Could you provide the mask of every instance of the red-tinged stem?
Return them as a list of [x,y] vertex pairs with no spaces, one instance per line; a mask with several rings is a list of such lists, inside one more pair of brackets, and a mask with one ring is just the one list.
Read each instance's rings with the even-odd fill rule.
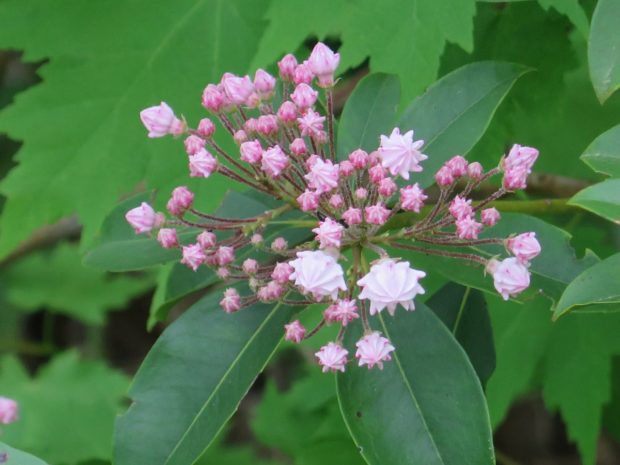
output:
[[415,237],[416,241],[432,244],[447,246],[471,246],[475,245],[496,244],[502,244],[505,240],[498,238],[482,239],[465,241],[456,239],[434,239]]
[[195,215],[210,220],[228,223],[253,223],[262,218],[260,217],[254,217],[241,219],[227,218],[210,215],[199,211],[193,208],[192,207],[189,211]]
[[312,330],[305,334],[304,339],[308,339],[315,335],[321,328],[323,328],[326,323],[326,320],[323,318],[319,324],[314,328]]
[[334,121],[333,94],[331,89],[326,91],[328,115],[328,127],[330,151],[331,159],[335,161],[336,159],[335,147],[334,126],[333,119]]
[[175,225],[183,225],[208,230],[236,230],[240,229],[238,225],[220,224],[211,224],[213,223],[205,224],[191,222],[181,218],[177,220],[171,220],[167,223]]
[[456,252],[450,252],[442,250],[425,248],[406,244],[396,243],[391,243],[391,246],[395,247],[400,249],[409,250],[422,253],[435,255],[467,260],[486,266],[487,260],[483,258],[476,255]]
[[219,154],[253,180],[254,175],[247,168],[242,165],[225,151],[212,139],[208,141],[208,142]]
[[507,192],[503,187],[501,188],[486,199],[474,206],[473,210],[474,212],[478,211],[493,201],[498,199],[507,193]]
[[234,136],[235,131],[226,115],[225,115],[221,113],[219,115],[218,113],[218,118],[222,124],[231,135]]

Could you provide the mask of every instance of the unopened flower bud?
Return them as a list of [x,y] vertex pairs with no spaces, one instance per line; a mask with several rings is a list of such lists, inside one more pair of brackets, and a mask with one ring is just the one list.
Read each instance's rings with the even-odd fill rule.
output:
[[140,112],[140,117],[142,122],[149,132],[147,137],[154,138],[162,137],[169,134],[176,135],[182,134],[185,130],[185,126],[183,122],[176,117],[173,111],[165,102],[161,102],[160,105],[147,108]]
[[177,235],[176,229],[170,228],[163,228],[159,230],[157,238],[158,241],[163,248],[174,248],[179,245]]
[[291,54],[286,54],[278,63],[279,72],[281,77],[284,81],[292,81],[293,79],[295,70],[297,66],[297,61],[295,57]]
[[264,100],[268,100],[273,96],[276,83],[276,79],[266,71],[262,69],[258,69],[255,74],[254,81],[254,87],[257,92],[259,97]]
[[351,207],[342,214],[342,219],[350,226],[356,225],[362,223],[362,209],[358,208]]
[[500,219],[500,215],[499,211],[495,208],[490,208],[482,210],[481,215],[481,220],[484,225],[488,226],[492,226],[496,224]]
[[202,247],[198,244],[192,244],[187,246],[183,246],[182,251],[183,259],[182,257],[181,263],[186,265],[194,271],[196,271],[201,264],[205,261],[206,257]]
[[173,190],[171,197],[167,204],[167,209],[171,214],[176,216],[180,216],[192,206],[194,198],[194,194],[185,186],[179,186]]
[[271,245],[271,249],[277,252],[282,252],[287,250],[288,246],[288,242],[282,237],[279,237],[275,238]]
[[294,103],[300,110],[302,112],[314,105],[318,97],[318,92],[313,89],[308,84],[302,83],[297,85],[294,92],[291,95],[291,99]]
[[204,140],[200,137],[195,135],[191,135],[185,139],[184,144],[187,155],[193,155],[199,151],[204,148]]
[[369,163],[369,157],[368,153],[361,149],[358,149],[349,154],[348,159],[353,165],[356,169],[364,169]]
[[241,299],[239,294],[237,290],[233,288],[228,288],[224,293],[223,299],[220,301],[220,305],[226,313],[232,313],[238,311],[241,307]]
[[215,132],[216,128],[213,122],[208,118],[201,119],[197,128],[197,132],[202,138],[208,139],[212,137]]
[[467,173],[470,178],[474,180],[478,180],[482,178],[483,173],[483,169],[482,165],[478,162],[473,162],[469,164],[467,169]]
[[307,152],[307,148],[305,143],[303,139],[301,138],[295,138],[289,147],[290,150],[294,155],[301,156],[305,155]]
[[216,235],[214,233],[207,231],[203,231],[198,235],[196,239],[198,244],[205,250],[213,248],[216,245],[217,239]]
[[312,73],[306,64],[302,63],[297,66],[293,74],[293,82],[297,85],[304,83],[309,85],[312,81],[313,77]]
[[285,101],[287,102],[283,102],[279,109],[278,108],[277,116],[282,123],[286,125],[289,125],[295,122],[297,118],[297,108],[294,103],[290,101]]
[[203,148],[193,155],[189,155],[189,169],[191,177],[199,177],[208,178],[217,168],[218,164],[216,159],[207,150]]
[[260,142],[257,140],[252,140],[244,142],[240,145],[240,156],[241,160],[251,164],[256,164],[260,162],[262,158],[263,151]]
[[295,343],[299,343],[303,340],[306,333],[305,329],[298,320],[296,320],[286,325],[285,326],[285,340],[290,341]]

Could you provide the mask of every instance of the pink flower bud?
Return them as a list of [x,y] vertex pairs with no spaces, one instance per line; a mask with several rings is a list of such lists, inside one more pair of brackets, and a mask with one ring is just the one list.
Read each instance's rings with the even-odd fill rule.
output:
[[0,424],[10,424],[18,420],[19,412],[19,407],[17,402],[11,399],[4,397],[0,397]]
[[217,261],[220,266],[224,266],[229,264],[233,262],[235,258],[234,251],[234,247],[224,246],[220,246],[217,251]]
[[276,238],[275,238],[271,245],[271,249],[274,251],[279,252],[283,252],[287,250],[288,246],[288,242],[282,237],[278,237]]
[[183,246],[182,249],[182,253],[183,257],[181,263],[196,271],[201,264],[206,260],[206,256],[201,245],[197,244],[191,244],[193,245]]
[[254,92],[254,86],[248,75],[240,77],[226,73],[222,79],[221,84],[228,99],[235,105],[243,105]]
[[502,184],[505,189],[509,191],[513,191],[519,189],[525,189],[527,186],[527,180],[529,173],[525,167],[521,166],[515,166],[505,170],[503,179]]
[[251,244],[256,246],[262,244],[263,240],[263,236],[260,234],[258,233],[254,233],[256,234],[253,234],[250,240]]
[[478,162],[473,162],[469,164],[467,169],[467,173],[470,178],[474,180],[478,180],[482,178],[483,173],[483,169],[482,165]]
[[314,165],[320,158],[318,155],[314,154],[313,154],[308,157],[309,158],[305,161],[305,165],[308,170],[311,170]]
[[351,207],[343,213],[342,218],[349,226],[360,224],[362,221],[362,209],[358,208]]
[[272,136],[277,134],[279,126],[278,125],[278,118],[274,115],[263,115],[258,118],[256,125],[256,129],[259,134],[266,136]]
[[334,189],[338,186],[339,174],[339,167],[337,164],[333,164],[331,160],[324,160],[318,157],[311,167],[309,172],[304,177],[309,181],[308,184],[310,188],[315,189],[316,193],[320,195],[320,194],[328,192]]
[[202,103],[203,107],[210,111],[214,113],[219,113],[224,107],[227,102],[225,101],[227,100],[225,96],[218,86],[214,84],[209,84],[204,90],[202,96]]
[[367,198],[368,194],[368,190],[364,188],[360,187],[361,188],[356,189],[354,193],[355,197],[360,200],[363,200]]
[[202,137],[208,139],[212,137],[215,132],[216,128],[213,122],[208,118],[204,118],[200,120],[197,130],[198,134]]
[[347,359],[348,351],[337,343],[331,342],[324,346],[317,352],[315,354],[319,363],[322,367],[322,371],[325,373],[331,371],[339,371],[344,372]]
[[183,133],[185,129],[184,123],[176,117],[173,111],[165,102],[161,102],[159,106],[155,106],[144,109],[140,113],[140,119],[149,132],[147,137],[154,138],[162,137],[169,134],[178,135]]
[[297,197],[297,201],[302,211],[306,212],[313,211],[317,209],[319,204],[319,194],[309,190],[305,190],[302,194]]
[[320,226],[311,230],[316,234],[316,238],[314,238],[320,242],[319,248],[323,249],[326,248],[340,248],[342,236],[343,236],[344,228],[341,224],[329,218],[327,218],[319,223]]
[[248,118],[244,124],[244,129],[247,135],[252,135],[257,132],[257,119],[255,118]]
[[370,181],[376,184],[380,183],[385,177],[386,173],[383,167],[379,164],[377,164],[368,170],[369,176]]
[[382,337],[380,333],[376,331],[361,338],[356,344],[357,349],[356,354],[359,366],[367,365],[368,369],[372,369],[376,364],[382,371],[383,367],[383,362],[392,360],[391,359],[390,353],[394,351],[395,349],[388,339]]
[[271,278],[276,282],[280,284],[286,284],[289,280],[289,278],[293,271],[293,269],[289,263],[283,262],[276,264],[272,273]]
[[276,78],[271,75],[263,69],[258,69],[255,74],[254,81],[254,87],[257,92],[259,97],[264,100],[268,100],[273,96],[276,83]]
[[193,205],[194,195],[186,186],[179,186],[173,190],[171,197],[167,204],[167,209],[171,214],[176,216],[180,216]]
[[305,143],[303,139],[301,138],[295,138],[289,147],[290,150],[294,155],[301,156],[305,155],[307,152],[307,148]]
[[369,163],[369,157],[368,153],[361,149],[358,149],[349,154],[348,159],[353,165],[356,169],[364,169]]
[[305,328],[301,324],[298,319],[289,324],[285,325],[285,340],[290,341],[296,343],[300,343],[304,339],[306,332]]
[[325,310],[324,315],[325,318],[328,323],[340,322],[343,326],[347,326],[349,322],[360,317],[359,316],[355,300],[339,300],[331,305]]
[[383,206],[383,204],[379,203],[378,204],[369,206],[365,208],[365,216],[366,222],[370,224],[381,225],[385,224],[390,215],[391,211]]
[[347,160],[345,160],[339,163],[340,170],[339,171],[340,175],[346,177],[350,176],[354,173],[355,169],[355,168],[351,162]]
[[302,83],[297,85],[294,92],[291,95],[291,99],[294,103],[300,110],[302,112],[314,105],[318,97],[318,92],[313,89],[308,84]]
[[253,259],[249,258],[243,262],[242,267],[243,271],[247,274],[251,275],[256,273],[258,270],[259,266],[257,261]]
[[219,267],[216,272],[217,275],[220,279],[225,280],[230,276],[230,272],[229,269],[223,266],[221,267]]
[[218,265],[217,260],[218,262],[218,258],[217,251],[208,251],[205,258],[204,263],[209,266],[214,267]]
[[487,265],[487,272],[490,272],[493,276],[495,289],[500,293],[504,300],[508,300],[511,296],[513,297],[528,288],[530,283],[530,274],[526,266],[516,258],[511,257],[505,259],[500,262],[494,259],[490,260]]
[[496,224],[500,219],[500,215],[499,211],[495,208],[490,208],[482,210],[481,215],[481,220],[484,225],[488,226],[492,226]]
[[369,154],[368,159],[368,165],[372,167],[380,163],[381,161],[381,157],[379,153],[379,151],[374,151]]
[[437,172],[435,175],[435,179],[438,185],[442,187],[446,187],[451,185],[454,181],[454,177],[453,177],[451,169],[444,164]]
[[281,77],[284,81],[292,81],[293,79],[295,70],[297,66],[297,60],[292,54],[288,54],[282,58],[278,63],[279,72]]
[[449,210],[450,214],[457,220],[472,216],[473,211],[471,205],[471,201],[456,195],[450,205]]
[[188,155],[192,155],[204,148],[204,140],[200,137],[195,135],[191,135],[185,139],[184,143],[185,149]]
[[278,178],[289,165],[289,161],[287,156],[277,144],[263,152],[261,162],[261,168],[266,174],[274,178]]
[[153,229],[161,227],[165,221],[163,214],[155,212],[151,206],[145,202],[142,202],[140,206],[130,210],[126,213],[125,218],[137,234],[146,233],[150,232]]
[[241,160],[251,164],[256,164],[260,162],[262,158],[263,151],[260,142],[257,140],[250,140],[252,141],[243,142],[240,147],[240,156]]
[[163,248],[174,248],[179,245],[177,237],[177,230],[170,228],[163,228],[159,230],[157,238],[158,241]]
[[326,131],[322,130],[320,130],[311,135],[312,138],[318,145],[322,145],[328,142],[328,136]]
[[270,281],[267,285],[260,288],[257,293],[257,297],[263,302],[271,302],[279,299],[284,292],[284,288],[278,283],[274,281]]
[[539,151],[535,148],[522,146],[514,143],[509,153],[504,159],[501,164],[504,171],[509,171],[513,169],[518,168],[525,170],[529,174],[533,166],[539,155]]
[[297,118],[298,126],[302,136],[316,137],[319,133],[323,131],[323,125],[326,117],[321,116],[316,112],[310,109],[300,118]]
[[413,211],[419,213],[427,197],[417,183],[413,184],[404,188],[400,189],[400,200],[402,209],[408,211]]
[[216,170],[218,165],[217,161],[206,149],[202,149],[195,154],[189,156],[189,169],[191,177],[202,177],[207,178]]
[[329,203],[333,208],[338,209],[342,208],[344,205],[344,201],[341,195],[339,194],[334,194],[329,198]]
[[296,85],[302,84],[303,83],[308,84],[312,83],[313,75],[308,66],[304,63],[297,65],[293,74],[293,80]]
[[541,250],[540,243],[537,241],[535,232],[528,232],[509,238],[506,242],[506,247],[521,263],[528,264],[530,260],[531,260],[540,254]]
[[465,158],[459,155],[457,155],[448,160],[445,165],[450,169],[454,177],[459,177],[463,176],[467,174],[468,164]]
[[387,177],[379,181],[378,191],[381,196],[386,197],[391,197],[397,189],[395,182],[391,178]]
[[308,60],[308,65],[313,74],[318,77],[318,86],[325,88],[332,87],[334,84],[334,73],[340,62],[340,56],[338,53],[334,53],[331,49],[319,41],[315,46]]
[[244,130],[237,130],[234,134],[233,138],[236,144],[239,145],[248,140],[248,136]]
[[482,229],[482,224],[475,221],[475,219],[473,216],[469,216],[456,220],[456,224],[457,234],[461,239],[466,239],[470,240],[477,239],[479,234]]
[[220,302],[220,305],[226,313],[232,313],[238,311],[241,307],[241,298],[237,290],[233,288],[228,288],[224,293],[223,298]]
[[217,239],[216,235],[214,233],[207,231],[203,231],[198,235],[196,239],[198,244],[205,250],[213,248],[216,245]]
[[291,124],[295,122],[297,118],[297,109],[294,103],[290,101],[285,101],[278,110],[277,115],[279,119],[283,124],[287,125]]

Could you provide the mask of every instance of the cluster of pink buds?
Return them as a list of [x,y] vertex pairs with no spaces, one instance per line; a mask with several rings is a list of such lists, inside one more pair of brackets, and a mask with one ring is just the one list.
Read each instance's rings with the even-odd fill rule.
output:
[[0,424],[6,425],[15,422],[18,418],[18,414],[19,410],[17,402],[11,399],[4,397],[0,397]]
[[[228,153],[212,138],[217,127],[210,118],[202,119],[194,130],[176,116],[166,104],[144,110],[140,115],[151,137],[184,134],[190,177],[224,176],[280,201],[282,206],[245,219],[220,217],[194,209],[194,194],[184,186],[175,188],[167,205],[168,218],[145,203],[128,212],[126,218],[138,234],[156,232],[162,247],[182,249],[182,263],[195,270],[202,266],[211,267],[222,279],[247,285],[227,288],[220,303],[225,312],[235,312],[258,301],[304,306],[324,301],[323,319],[316,328],[308,330],[296,319],[285,326],[285,339],[297,343],[312,336],[325,325],[335,324],[341,327],[337,340],[322,347],[316,356],[324,371],[344,371],[349,355],[341,343],[348,325],[359,318],[365,335],[357,342],[355,356],[360,366],[382,368],[395,348],[382,334],[371,329],[369,318],[386,309],[392,316],[398,307],[414,311],[414,297],[425,292],[419,282],[427,273],[413,268],[410,262],[390,257],[383,247],[410,250],[474,262],[493,275],[495,287],[505,299],[518,294],[529,286],[529,263],[541,250],[533,232],[507,238],[479,239],[480,232],[500,221],[500,213],[489,204],[504,194],[525,187],[526,177],[539,153],[534,149],[515,145],[498,167],[488,170],[457,155],[445,163],[434,176],[440,191],[434,203],[425,207],[430,195],[411,179],[424,168],[423,140],[414,140],[414,132],[394,128],[389,135],[381,135],[376,151],[368,153],[360,148],[338,160],[335,149],[333,94],[334,74],[341,57],[319,42],[307,60],[301,63],[292,55],[287,55],[278,63],[281,87],[276,90],[277,78],[260,69],[253,78],[225,73],[219,84],[206,85],[201,103],[238,144],[239,154]],[[308,241],[290,246],[285,237],[277,237],[270,243],[264,243],[270,228],[284,224],[308,228]],[[512,257],[499,260],[461,251],[462,247],[503,243]],[[500,188],[488,198],[475,202],[469,196],[481,183],[502,172],[505,177]],[[388,232],[383,226],[400,211],[414,218],[408,226]],[[184,245],[179,240],[178,230],[196,231],[195,239]],[[252,250],[260,251],[261,260],[247,257]],[[352,260],[343,260],[342,252],[351,250]],[[299,210],[307,216],[299,220]],[[350,263],[346,273],[342,263]]]

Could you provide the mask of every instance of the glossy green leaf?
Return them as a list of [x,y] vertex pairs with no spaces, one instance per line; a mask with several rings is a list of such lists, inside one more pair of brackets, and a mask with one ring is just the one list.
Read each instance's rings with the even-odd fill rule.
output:
[[231,315],[224,313],[218,305],[221,295],[214,292],[199,301],[168,328],[153,347],[136,376],[129,395],[133,402],[128,411],[117,421],[115,437],[115,465],[131,465],[146,463],[153,465],[190,465],[195,462],[218,434],[275,350],[283,334],[283,325],[289,321],[294,309],[277,304],[260,304]]
[[620,177],[620,124],[610,129],[599,136],[586,148],[585,152],[581,155],[581,159],[595,171],[614,177]]
[[16,358],[9,356],[0,359],[0,383],[2,394],[18,401],[20,408],[20,420],[11,425],[2,427],[2,439],[16,447],[30,452],[53,464],[73,465],[89,460],[110,460],[112,456],[112,440],[114,419],[121,409],[121,403],[129,382],[125,375],[109,368],[101,362],[81,360],[77,351],[69,351],[56,356],[33,377],[29,376],[25,368]]
[[466,352],[483,386],[484,386],[495,368],[495,350],[490,318],[483,294],[477,290],[461,286],[455,283],[448,283],[435,293],[426,303],[435,313],[452,333]]
[[569,200],[569,204],[575,205],[594,213],[620,225],[620,178],[618,179],[609,179],[584,189],[579,192]]
[[46,465],[45,462],[38,458],[25,452],[11,447],[1,442],[0,443],[0,463],[3,463],[5,465]]
[[590,35],[588,45],[588,54],[590,75],[597,96],[600,102],[604,103],[620,86],[620,34],[618,34],[618,18],[620,18],[620,3],[616,0],[598,0],[596,8],[592,17]]
[[620,311],[620,252],[598,263],[577,276],[567,287],[560,299],[554,311],[554,320],[570,311],[578,310],[592,312]]
[[538,3],[547,11],[552,8],[568,17],[583,37],[587,38],[589,33],[589,22],[585,12],[578,0],[538,0]]
[[346,159],[349,153],[360,148],[370,153],[379,147],[379,135],[389,133],[400,102],[400,85],[398,77],[379,73],[367,76],[360,81],[353,92],[348,98],[339,122],[337,146],[337,152],[340,159]]
[[[344,374],[337,375],[337,390],[344,418],[361,453],[370,465],[431,465],[494,464],[492,439],[487,409],[480,383],[466,354],[443,323],[425,305],[417,303],[415,312],[408,313],[399,308],[395,317],[381,314],[372,322],[392,341],[396,348],[392,361],[386,363],[383,370],[362,368],[350,364]],[[345,337],[346,345],[352,356],[355,342],[360,336],[362,326],[357,324],[348,331]]]
[[424,171],[416,174],[415,180],[425,188],[434,182],[433,175],[447,159],[457,154],[465,155],[482,136],[497,108],[518,78],[527,72],[528,68],[513,63],[493,62],[477,62],[462,67],[445,76],[428,88],[426,92],[410,104],[400,118],[397,124],[403,131],[413,129],[415,139],[422,139],[426,142],[423,151],[430,157],[423,162]]
[[61,243],[51,250],[45,250],[24,258],[7,269],[0,275],[0,279],[5,289],[5,299],[23,311],[33,311],[43,308],[59,313],[71,316],[87,324],[102,325],[105,321],[107,312],[124,307],[129,300],[147,291],[155,283],[151,275],[134,276],[122,275],[110,276],[103,272],[83,266],[77,244]]

